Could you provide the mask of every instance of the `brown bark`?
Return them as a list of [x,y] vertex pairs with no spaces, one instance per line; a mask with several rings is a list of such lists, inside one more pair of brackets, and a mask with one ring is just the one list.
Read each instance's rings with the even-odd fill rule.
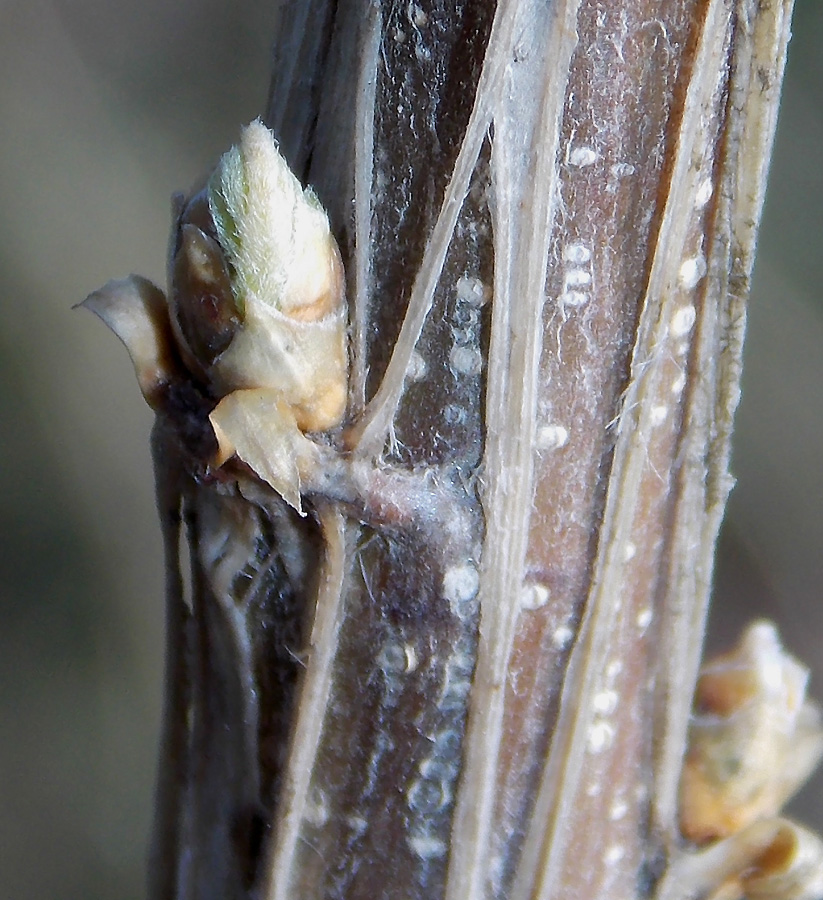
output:
[[[349,414],[342,430],[327,437],[348,472],[340,486],[308,490],[304,520],[245,468],[231,465],[217,481],[203,477],[203,412],[184,400],[162,407],[156,433],[158,482],[169,560],[169,694],[160,780],[153,895],[158,898],[501,898],[650,897],[678,847],[677,786],[700,648],[717,531],[730,485],[728,458],[748,286],[787,39],[790,2],[667,0],[663,2],[332,2],[308,0],[283,7],[268,120],[294,170],[318,192],[340,243],[349,284],[351,363]],[[177,527],[187,526],[192,578],[181,586]]]

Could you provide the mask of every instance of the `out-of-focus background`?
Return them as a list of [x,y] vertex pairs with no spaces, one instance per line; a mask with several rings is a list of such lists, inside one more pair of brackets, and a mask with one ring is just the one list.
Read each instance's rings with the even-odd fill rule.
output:
[[[149,827],[161,682],[162,596],[159,531],[155,521],[148,443],[151,415],[140,397],[125,351],[94,317],[70,307],[108,279],[137,271],[163,284],[170,193],[188,187],[236,137],[239,126],[264,110],[275,4],[231,4],[215,0],[144,0],[129,4],[92,0],[8,0],[0,8],[0,665],[0,896],[23,900],[130,900],[143,897],[146,838]],[[823,698],[823,464],[823,57],[823,4],[799,0],[752,307],[742,407],[739,414],[734,468],[738,478],[724,534],[709,642],[718,647],[734,638],[745,621],[764,614],[779,621],[788,648],[814,667],[813,691]],[[823,827],[823,779],[818,779],[794,806],[798,816]]]

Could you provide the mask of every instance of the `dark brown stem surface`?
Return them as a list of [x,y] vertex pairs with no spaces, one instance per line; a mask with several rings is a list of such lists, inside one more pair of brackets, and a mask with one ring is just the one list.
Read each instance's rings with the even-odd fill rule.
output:
[[155,897],[287,900],[529,900],[651,896],[677,845],[677,784],[701,642],[716,537],[729,487],[729,438],[737,394],[744,312],[787,40],[790,3],[749,0],[415,2],[305,0],[283,6],[267,120],[290,163],[327,207],[348,274],[352,371],[347,422],[334,439],[356,478],[358,502],[314,494],[302,520],[246,471],[214,484],[178,472],[164,516],[186,522],[193,576],[184,602],[175,573],[170,578],[171,624],[169,713],[157,833]]

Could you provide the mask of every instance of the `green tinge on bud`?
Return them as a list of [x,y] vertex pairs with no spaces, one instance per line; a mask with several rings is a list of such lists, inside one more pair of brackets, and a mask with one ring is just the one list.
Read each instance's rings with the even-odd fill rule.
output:
[[[243,130],[239,144],[223,156],[207,187],[176,206],[170,254],[170,297],[140,276],[109,283],[89,296],[83,305],[99,315],[128,347],[144,397],[157,412],[174,417],[181,411],[167,404],[169,383],[196,396],[201,405],[217,400],[210,416],[218,452],[210,463],[219,466],[236,456],[301,513],[301,478],[316,465],[315,446],[305,433],[331,430],[341,423],[346,407],[348,367],[346,340],[347,320],[342,262],[326,215],[314,194],[301,186],[278,151],[272,133],[258,120]],[[182,412],[202,416],[205,407]]]
[[240,143],[225,153],[208,185],[209,205],[219,240],[233,272],[233,284],[239,308],[258,302],[275,307],[287,315],[304,320],[321,318],[339,305],[342,283],[339,260],[325,211],[311,190],[303,188],[278,150],[271,132],[257,119],[242,131]]
[[243,129],[239,144],[223,156],[207,187],[209,208],[229,276],[238,317],[229,344],[210,364],[209,379],[216,393],[225,396],[234,391],[262,389],[277,391],[293,413],[300,431],[322,431],[338,426],[344,414],[347,388],[346,319],[343,267],[325,212],[310,189],[304,190],[277,149],[272,133],[258,120]]

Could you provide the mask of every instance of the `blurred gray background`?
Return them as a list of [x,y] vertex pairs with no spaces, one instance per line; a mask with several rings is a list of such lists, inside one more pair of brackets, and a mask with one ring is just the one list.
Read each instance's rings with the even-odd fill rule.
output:
[[[151,421],[123,349],[99,322],[70,307],[108,279],[139,271],[162,284],[170,193],[188,187],[236,137],[239,126],[264,110],[275,3],[235,5],[215,0],[114,4],[99,0],[7,0],[0,7],[0,352],[0,843],[0,897],[126,900],[144,895],[143,868],[151,805],[162,660],[161,548],[153,504],[148,438]],[[743,401],[738,420],[734,467],[737,479],[722,543],[709,642],[724,645],[754,616],[766,615],[779,621],[787,647],[816,669],[811,689],[823,699],[823,464],[823,293],[823,3],[798,0],[786,88],[752,302]],[[823,827],[823,779],[818,778],[795,805],[796,814]]]

